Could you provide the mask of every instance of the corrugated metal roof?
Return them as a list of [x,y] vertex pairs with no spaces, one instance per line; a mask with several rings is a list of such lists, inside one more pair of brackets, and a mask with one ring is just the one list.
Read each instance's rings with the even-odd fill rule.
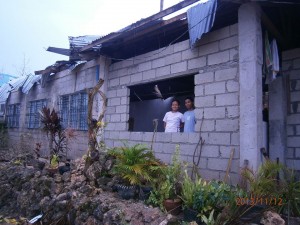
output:
[[41,76],[37,76],[33,75],[30,74],[30,75],[19,77],[10,81],[7,83],[3,84],[0,88],[0,104],[4,104],[9,96],[10,92],[14,90],[17,90],[22,87],[22,92],[26,94],[28,93],[28,92],[34,84],[34,83],[38,82],[41,78]]
[[188,24],[189,28],[190,42],[192,48],[197,41],[197,40],[201,39],[202,35],[205,33],[209,32],[212,27],[214,23],[215,16],[217,9],[217,0],[210,0],[204,3],[201,3],[191,8],[187,11]]
[[[100,38],[102,38],[102,36],[92,35],[84,35],[86,36],[81,36],[75,37],[69,36],[70,49],[79,49],[86,45],[87,45]],[[94,48],[98,48],[102,46],[100,45],[96,45],[98,46],[94,46]]]

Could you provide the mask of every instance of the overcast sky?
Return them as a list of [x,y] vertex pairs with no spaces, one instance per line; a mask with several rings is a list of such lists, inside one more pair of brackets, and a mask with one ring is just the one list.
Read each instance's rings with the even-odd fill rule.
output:
[[[160,5],[160,0],[0,0],[1,5],[0,8],[0,48],[0,73],[7,73],[13,75],[19,75],[21,69],[26,65],[26,72],[30,73],[34,73],[34,71],[43,69],[59,60],[69,59],[61,55],[44,51],[48,46],[67,48],[69,47],[68,36],[97,35],[104,35],[122,28],[134,22],[158,12]],[[165,8],[180,2],[182,0],[165,0]]]

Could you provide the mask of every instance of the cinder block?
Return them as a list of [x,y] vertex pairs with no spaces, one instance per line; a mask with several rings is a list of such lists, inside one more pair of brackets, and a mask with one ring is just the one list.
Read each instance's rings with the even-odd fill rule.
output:
[[177,52],[185,50],[190,48],[189,43],[189,39],[175,44],[174,45],[174,52]]
[[237,61],[239,59],[239,55],[238,48],[233,48],[235,49],[230,49],[229,55],[230,61],[235,61],[233,60]]
[[197,58],[188,60],[188,69],[192,69],[199,68],[206,66],[206,57],[199,57],[201,58]]
[[129,114],[127,113],[123,113],[125,114],[121,114],[121,122],[128,122],[129,116]]
[[118,98],[112,98],[108,99],[108,106],[116,106],[120,105],[120,102],[121,98],[117,97]]
[[156,142],[171,142],[172,138],[172,133],[156,133]]
[[189,134],[188,141],[189,143],[193,144],[197,144],[199,141],[200,137],[200,133],[189,133],[188,136]]
[[209,134],[209,137],[207,142],[206,143],[208,144],[217,145],[221,144],[219,145],[229,145],[230,143],[230,133],[213,133],[213,132]]
[[143,74],[143,80],[147,80],[155,78],[155,74],[156,72],[153,68],[152,70],[144,71]]
[[[204,169],[202,169],[199,171],[202,178],[206,180],[220,180],[220,172],[212,170]],[[208,162],[207,163],[208,165]]]
[[232,36],[228,38],[222,40],[221,39],[219,43],[220,49],[221,50],[223,50],[236,47],[238,46],[238,36],[236,35],[234,36]]
[[171,65],[171,73],[177,73],[182,72],[187,70],[187,63],[188,62],[185,61],[181,62],[174,64]]
[[122,140],[129,140],[130,136],[130,132],[126,131],[123,131],[119,133],[119,139]]
[[156,59],[152,61],[152,68],[156,68],[165,66],[165,59],[163,58],[158,58],[160,59]]
[[221,70],[217,70],[215,73],[215,79],[216,81],[220,81],[234,79],[237,77],[237,69],[235,66],[234,68],[230,68]]
[[300,57],[300,50],[299,48],[295,48],[297,49],[294,49],[282,52],[282,56],[283,60],[293,59],[298,58]]
[[110,134],[109,138],[112,139],[119,139],[119,136],[120,132],[115,131],[111,131]]
[[108,106],[106,109],[106,114],[112,114],[116,112],[116,107],[114,106]]
[[225,51],[216,53],[209,55],[208,56],[208,65],[212,65],[228,62],[229,60],[229,50],[227,50]]
[[116,130],[115,129],[115,127],[116,123],[108,123],[106,127],[105,126],[105,130],[110,131]]
[[219,158],[209,158],[208,161],[208,169],[223,171],[226,171],[228,162],[228,160]]
[[296,135],[300,135],[300,125],[296,125]]
[[128,109],[127,105],[118,105],[120,106],[116,106],[116,113],[127,113],[128,110],[126,109]]
[[207,119],[212,119],[225,118],[225,107],[215,107],[213,108],[204,108],[204,118]]
[[[153,137],[153,132],[144,132],[143,135],[143,141],[145,142],[151,142]],[[155,143],[155,138],[154,141]],[[148,144],[150,145],[151,143]]]
[[138,66],[139,69],[139,72],[143,72],[144,71],[152,69],[151,68],[151,61],[150,61],[143,63],[139,64],[139,68]]
[[235,118],[239,116],[239,106],[228,106],[230,107],[226,107],[227,115],[228,118]]
[[116,79],[111,79],[109,82],[109,86],[111,87],[118,86],[120,83],[120,79],[118,78],[114,78]]
[[143,77],[142,78],[142,73],[139,73],[131,75],[131,82],[137,82],[142,81]]
[[129,94],[129,89],[125,87],[121,89],[118,89],[117,92],[117,96],[119,97],[128,96]]
[[[287,148],[287,150],[285,154],[286,158],[289,159],[294,159],[295,156],[294,151],[296,149],[292,148]],[[300,154],[299,155],[300,157]]]
[[300,137],[287,137],[287,146],[290,147],[300,147]]
[[288,159],[287,161],[286,159],[286,165],[290,168],[296,170],[300,170],[300,159],[296,159],[292,160]]
[[115,130],[120,131],[127,131],[128,127],[127,129],[127,123],[123,122],[119,122],[121,123],[116,123],[115,126]]
[[166,47],[164,47],[162,48],[157,51],[159,53],[158,56],[159,57],[161,57],[175,53],[174,52],[174,45],[170,45]]
[[188,49],[184,51],[183,51],[181,56],[182,60],[192,59],[193,58],[197,58],[199,55],[198,48],[193,48],[195,49]]
[[214,80],[214,73],[212,72],[205,72],[207,73],[203,73],[197,74],[195,76],[195,82],[196,86],[198,84],[203,84],[211,82],[215,81]]
[[287,118],[287,124],[300,124],[300,116],[296,114],[291,114],[293,115],[288,115]]
[[165,65],[174,64],[181,61],[181,52],[177,52],[179,53],[176,53],[169,55],[165,57]]
[[171,66],[166,66],[158,68],[156,70],[156,77],[158,77],[168,75],[171,73]]
[[143,139],[143,133],[141,132],[131,132],[130,135],[130,140],[138,141],[142,141]]
[[238,94],[234,93],[230,93],[232,94],[224,94],[216,95],[216,106],[220,106],[233,105],[238,105],[239,101],[238,103]]
[[230,92],[235,92],[239,91],[239,83],[235,81],[231,80],[229,81],[227,81],[226,86],[227,91]]
[[219,50],[219,44],[218,42],[215,42],[211,43],[199,46],[199,56],[204,56],[209,54],[218,52]]
[[196,95],[195,102],[196,107],[205,107],[214,106],[215,102],[214,104],[214,97],[212,94],[211,96],[197,97]]
[[217,82],[210,84],[206,84],[205,87],[205,95],[219,94],[224,93],[225,93],[225,82]]
[[295,148],[295,156],[296,158],[300,158],[300,148]]
[[296,133],[296,129],[295,125],[287,125],[287,135],[290,136],[294,136]]
[[113,114],[112,116],[111,114],[111,118],[110,121],[113,122],[120,122],[120,114]]
[[188,134],[184,133],[183,133],[177,132],[179,133],[172,133],[172,142],[175,143],[183,143],[187,141],[188,139]]
[[194,88],[195,92],[194,90],[195,94],[195,96],[203,96],[204,94],[204,86],[202,85],[196,85]]
[[128,75],[128,69],[126,68],[121,69],[116,71],[117,72],[117,76],[120,77]]
[[137,64],[138,65],[133,65],[129,67],[128,68],[128,75],[135,74],[139,72],[139,65]]
[[240,133],[231,133],[231,145],[240,145]]
[[158,153],[163,153],[163,143],[160,143],[154,142],[153,146],[153,150],[155,153],[156,156]]
[[293,65],[293,64],[292,60],[288,60],[290,61],[284,61],[282,64],[282,71],[287,71],[292,69]]
[[121,104],[124,105],[129,104],[129,97],[121,97]]
[[[181,144],[180,147],[180,154],[183,155],[189,156],[193,156],[195,149],[196,145],[194,144]],[[174,150],[171,151],[174,152],[175,148]]]
[[300,91],[295,91],[291,92],[290,96],[290,100],[293,102],[298,101],[300,101]]
[[170,159],[175,151],[175,148],[176,144],[170,143],[163,143],[163,147],[162,152],[165,153],[169,154]]
[[238,23],[235,24],[230,26],[229,25],[230,35],[238,35]]
[[234,151],[233,158],[235,159],[239,159],[239,149],[235,146],[220,146],[220,157],[224,158],[228,158],[226,159],[230,158],[231,152],[231,151],[234,147]]
[[169,164],[171,160],[170,157],[170,155],[169,154],[157,153],[156,152],[155,156],[165,163]]
[[216,120],[216,131],[238,131],[239,129],[239,120],[237,119],[224,119],[222,120]]
[[[203,119],[203,123],[201,129],[203,131],[214,131],[215,129],[215,120],[209,120],[205,119],[204,121]],[[200,120],[196,123],[201,123],[201,120]]]
[[215,158],[219,157],[220,153],[219,155],[219,146],[213,145],[203,145],[201,156],[211,158]]

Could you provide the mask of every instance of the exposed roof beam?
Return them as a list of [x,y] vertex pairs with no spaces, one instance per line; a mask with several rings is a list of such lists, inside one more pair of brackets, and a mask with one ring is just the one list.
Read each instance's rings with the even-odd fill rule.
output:
[[[135,23],[131,25],[131,27],[127,30],[123,32],[127,32],[133,30],[146,24],[152,21],[154,21],[161,18],[173,13],[194,3],[198,2],[200,0],[186,0],[179,3],[160,12],[142,20]],[[90,44],[85,46],[81,49],[81,52],[85,51],[91,48],[96,45],[98,45],[106,41],[119,36],[120,34],[120,32],[116,32],[118,33],[113,33],[93,42],[93,43]]]

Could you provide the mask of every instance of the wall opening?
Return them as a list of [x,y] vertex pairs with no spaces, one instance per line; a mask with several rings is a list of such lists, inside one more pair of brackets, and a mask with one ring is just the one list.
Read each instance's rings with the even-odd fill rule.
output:
[[129,131],[144,132],[152,132],[154,128],[153,125],[153,120],[158,118],[158,132],[164,132],[163,122],[163,118],[166,112],[171,111],[171,102],[173,98],[178,99],[181,103],[179,111],[183,114],[186,110],[184,103],[184,99],[187,97],[194,97],[194,75],[182,76],[184,77],[175,78],[144,84],[130,86],[130,96],[129,123]]

